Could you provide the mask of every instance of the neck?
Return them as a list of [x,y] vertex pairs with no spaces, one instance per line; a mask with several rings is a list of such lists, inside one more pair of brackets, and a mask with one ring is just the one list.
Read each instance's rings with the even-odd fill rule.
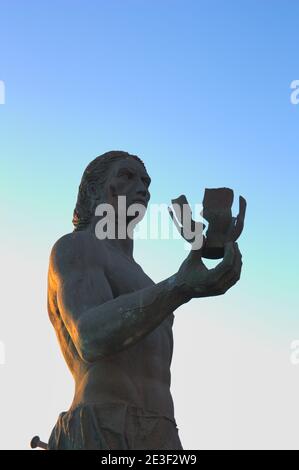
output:
[[133,240],[129,238],[125,239],[108,239],[107,237],[106,241],[113,249],[118,250],[122,253],[129,258],[133,259]]
[[[107,243],[114,249],[119,251],[126,256],[133,259],[133,236],[129,237],[127,233],[127,227],[122,227],[118,228],[117,222],[115,225],[115,237],[108,237],[104,239],[106,244]],[[96,236],[96,224],[100,221],[100,217],[93,217],[93,218],[87,229],[87,230],[91,232]],[[102,241],[99,237],[98,241]]]

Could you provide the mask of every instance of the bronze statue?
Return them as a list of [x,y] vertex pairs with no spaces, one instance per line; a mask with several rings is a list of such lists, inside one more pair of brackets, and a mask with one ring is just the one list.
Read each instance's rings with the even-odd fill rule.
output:
[[98,157],[87,166],[82,178],[73,219],[74,231],[60,238],[55,244],[51,252],[48,278],[48,310],[50,319],[55,329],[62,352],[75,381],[75,393],[70,409],[60,414],[49,440],[48,449],[182,449],[174,414],[174,407],[170,389],[170,370],[173,348],[172,328],[175,310],[190,299],[223,294],[239,280],[242,266],[241,255],[234,237],[227,237],[218,250],[223,259],[214,269],[207,269],[202,260],[205,249],[210,250],[209,258],[215,247],[215,235],[210,248],[206,239],[202,249],[191,250],[178,272],[156,285],[133,258],[133,241],[132,237],[109,239],[99,239],[95,234],[95,228],[99,218],[95,214],[96,205],[109,202],[117,210],[117,196],[126,195],[127,207],[134,202],[140,203],[146,208],[150,198],[149,188],[150,178],[142,161],[136,156],[120,151],[112,151]]

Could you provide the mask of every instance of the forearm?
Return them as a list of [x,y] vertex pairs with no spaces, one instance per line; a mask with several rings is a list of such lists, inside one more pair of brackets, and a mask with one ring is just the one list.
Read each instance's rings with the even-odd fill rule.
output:
[[182,287],[177,285],[175,275],[159,283],[131,293],[120,296],[103,304],[89,310],[81,317],[77,326],[79,347],[82,355],[87,361],[92,361],[99,357],[103,357],[120,351],[134,344],[153,330],[170,314],[181,305],[189,300]]

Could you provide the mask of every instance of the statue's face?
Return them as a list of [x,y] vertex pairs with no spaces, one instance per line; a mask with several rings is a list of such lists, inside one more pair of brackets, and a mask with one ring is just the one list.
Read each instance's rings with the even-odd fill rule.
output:
[[150,197],[149,187],[151,180],[149,176],[141,163],[131,157],[127,157],[113,163],[106,182],[105,189],[105,200],[114,206],[116,213],[118,208],[118,196],[126,196],[126,209],[132,204],[136,203],[141,204],[146,208],[148,204]]

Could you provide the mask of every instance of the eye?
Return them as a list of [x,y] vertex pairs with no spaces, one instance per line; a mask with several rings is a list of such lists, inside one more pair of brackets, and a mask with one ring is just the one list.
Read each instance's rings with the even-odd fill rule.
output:
[[127,170],[124,170],[120,172],[119,176],[124,177],[128,179],[131,179],[133,177],[133,173],[131,173],[131,172]]

